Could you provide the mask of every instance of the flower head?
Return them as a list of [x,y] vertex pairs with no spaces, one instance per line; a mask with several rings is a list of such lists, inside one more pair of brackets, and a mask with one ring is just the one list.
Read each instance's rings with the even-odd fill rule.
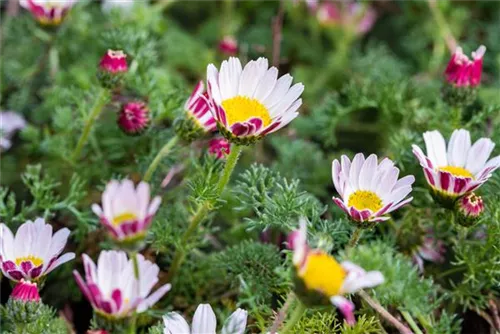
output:
[[340,26],[346,29],[349,29],[360,35],[367,33],[372,27],[377,19],[377,15],[375,11],[372,7],[353,2],[348,2],[343,4],[340,2],[327,1],[319,5],[316,15],[320,24],[326,26]]
[[478,196],[472,192],[464,196],[457,200],[455,209],[458,214],[458,223],[466,227],[471,226],[476,223],[479,218],[484,210],[484,204],[482,198]]
[[139,269],[139,281],[134,277],[134,267],[132,259],[128,259],[126,253],[122,251],[102,251],[99,256],[97,267],[90,257],[85,254],[82,255],[85,273],[85,281],[82,277],[76,270],[73,273],[81,291],[91,304],[96,313],[106,318],[117,319],[128,317],[134,312],[142,313],[152,306],[166,293],[170,290],[171,284],[166,284],[157,289],[154,293],[150,294],[153,287],[158,281],[159,266],[147,260],[140,254],[136,255]]
[[290,87],[293,79],[288,73],[278,79],[278,69],[274,67],[268,68],[268,59],[260,58],[255,61],[250,61],[243,69],[239,59],[232,57],[223,62],[219,72],[213,64],[209,65],[207,69],[208,93],[210,100],[211,111],[217,122],[220,132],[231,142],[247,145],[270,133],[275,132],[289,123],[299,115],[297,111],[302,103],[300,96],[304,90],[304,86],[300,82]]
[[474,52],[472,52],[472,61],[463,52],[462,48],[458,46],[450,60],[444,74],[447,82],[458,87],[475,87],[479,85],[481,79],[483,63],[483,57],[486,51],[486,47],[482,45]]
[[18,300],[24,302],[40,302],[40,296],[38,290],[37,283],[28,281],[21,279],[16,285],[11,293],[10,298],[14,300]]
[[424,154],[420,147],[413,145],[413,152],[419,161],[424,171],[425,178],[430,186],[434,197],[440,203],[446,207],[452,209],[455,201],[460,197],[478,188],[488,180],[491,176],[493,171],[497,169],[500,165],[500,155],[488,161],[488,159],[494,148],[495,144],[489,138],[481,138],[472,145],[469,131],[461,129],[453,132],[447,147],[444,138],[438,130],[431,131],[423,133],[427,155]]
[[184,106],[184,117],[177,118],[174,125],[177,135],[189,142],[202,137],[207,134],[216,130],[216,122],[210,111],[210,108],[208,102],[208,96],[206,92],[204,92],[204,86],[203,81],[199,81],[190,96],[187,100]]
[[238,41],[232,36],[227,35],[229,36],[224,36],[224,37],[219,43],[219,51],[226,55],[231,56],[235,56],[238,52]]
[[[203,334],[216,333],[217,322],[216,317],[210,305],[208,304],[200,304],[197,308],[193,317],[191,328],[184,318],[179,314],[175,312],[170,312],[163,317],[164,323],[164,334],[175,334],[179,333],[188,334]],[[221,334],[242,334],[245,332],[247,320],[247,311],[238,308],[227,320],[222,329]]]
[[213,155],[218,159],[222,159],[226,157],[230,152],[230,143],[224,138],[217,137],[219,138],[214,138],[210,140],[209,145],[209,153]]
[[11,140],[14,135],[16,131],[22,130],[26,125],[25,119],[20,115],[14,112],[6,111],[8,112],[0,112],[0,152],[7,150],[12,146]]
[[107,229],[113,239],[124,246],[128,245],[133,247],[138,242],[142,241],[153,218],[161,203],[161,198],[157,196],[150,201],[150,188],[148,183],[142,182],[135,188],[131,180],[126,179],[121,181],[112,180],[107,184],[102,196],[102,207],[96,204],[92,204],[92,209],[95,214],[99,216],[101,222]]
[[333,201],[343,210],[348,214],[353,221],[360,223],[364,223],[363,226],[389,219],[387,214],[398,209],[412,200],[412,197],[406,198],[412,190],[412,185],[416,179],[412,175],[406,176],[398,180],[399,170],[390,159],[386,158],[378,164],[377,156],[373,154],[366,159],[363,154],[358,153],[351,162],[347,156],[343,155],[340,160],[334,160],[332,166],[332,175],[334,185],[341,198],[333,197]]
[[289,246],[293,251],[293,263],[295,267],[297,280],[296,285],[296,289],[299,296],[303,302],[310,305],[316,303],[318,294],[322,299],[326,298],[342,312],[348,324],[353,324],[355,321],[353,312],[354,308],[354,304],[342,295],[352,293],[364,288],[374,287],[384,282],[384,276],[378,271],[373,271],[367,272],[360,267],[348,261],[338,263],[334,257],[319,249],[310,249],[307,243],[307,227],[306,223],[303,219],[300,223],[300,228],[289,235]]
[[99,65],[98,78],[102,86],[106,88],[113,89],[120,86],[124,78],[125,73],[128,72],[128,64],[126,59],[127,55],[121,50],[108,50],[105,54],[101,59]]
[[43,218],[37,218],[35,222],[29,221],[21,225],[14,236],[9,228],[4,223],[0,224],[0,263],[3,274],[12,281],[19,281],[23,279],[30,281],[37,281],[62,264],[75,258],[75,253],[66,253],[60,256],[66,244],[70,231],[66,228],[59,229],[54,235],[51,224],[46,224]]
[[52,26],[56,26],[60,24],[69,10],[76,2],[76,0],[60,0],[56,1],[46,0],[20,0],[20,5],[25,8],[28,9],[38,22],[43,25]]
[[133,101],[125,104],[122,108],[119,114],[118,119],[118,123],[121,129],[127,134],[132,134],[130,135],[138,134],[145,130],[148,127],[150,119],[149,118],[149,110],[145,102],[139,101]]

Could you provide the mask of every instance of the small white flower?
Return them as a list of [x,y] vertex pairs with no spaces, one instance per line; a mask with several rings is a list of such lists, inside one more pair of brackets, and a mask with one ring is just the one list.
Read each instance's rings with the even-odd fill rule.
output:
[[[179,314],[175,312],[170,312],[163,317],[164,323],[164,334],[215,334],[216,332],[217,322],[216,317],[210,305],[208,304],[200,304],[197,308],[193,317],[191,328],[184,318]],[[247,311],[238,308],[226,321],[221,332],[223,334],[243,334],[245,331],[247,320]]]
[[92,204],[92,209],[95,214],[99,216],[101,222],[108,230],[113,238],[121,241],[127,239],[139,237],[143,237],[161,203],[161,198],[157,196],[150,201],[150,188],[148,183],[142,182],[135,188],[131,180],[125,179],[120,182],[115,180],[110,181],[106,186],[105,190],[102,195],[102,208],[96,204]]
[[12,145],[11,139],[14,135],[16,131],[22,130],[26,125],[25,119],[20,115],[14,112],[7,111],[9,112],[0,112],[0,152],[8,150]]
[[303,83],[298,83],[290,87],[293,79],[288,73],[278,79],[278,69],[274,67],[269,68],[267,59],[261,58],[255,61],[251,61],[243,68],[238,58],[231,57],[229,60],[223,61],[219,72],[213,64],[208,65],[207,72],[208,91],[213,115],[220,127],[225,128],[227,133],[223,133],[229,141],[234,137],[242,138],[251,137],[260,137],[276,131],[285,126],[298,116],[298,110],[302,103],[300,97],[304,89]]
[[343,155],[340,162],[334,159],[332,166],[332,175],[334,185],[341,198],[333,197],[333,201],[355,221],[362,222],[366,221],[371,222],[379,222],[389,219],[388,213],[398,209],[412,200],[412,197],[406,198],[411,192],[415,179],[413,175],[406,176],[398,180],[400,170],[394,166],[394,162],[387,158],[383,160],[378,164],[377,156],[373,154],[366,159],[363,154],[358,153],[351,162],[347,156]]
[[84,280],[76,270],[73,272],[76,280],[82,292],[91,304],[95,311],[105,316],[118,319],[129,316],[135,311],[140,313],[145,311],[161,299],[171,288],[171,284],[166,284],[157,289],[154,293],[150,294],[151,290],[158,281],[159,267],[155,264],[147,260],[140,254],[137,255],[139,271],[139,281],[134,277],[134,267],[132,259],[128,259],[126,253],[122,251],[102,251],[99,256],[97,265],[85,254],[82,255],[86,279]]
[[469,131],[462,129],[453,131],[447,149],[445,140],[441,133],[436,130],[423,133],[427,155],[424,154],[420,147],[413,145],[413,152],[419,161],[424,171],[425,178],[433,190],[443,196],[455,199],[473,191],[478,188],[488,180],[492,174],[500,165],[500,155],[488,160],[495,146],[494,142],[488,138],[481,138],[472,145]]
[[0,224],[0,263],[3,274],[8,278],[14,281],[19,281],[22,279],[29,281],[36,281],[46,275],[59,266],[75,258],[75,253],[69,253],[59,256],[63,251],[70,233],[69,229],[65,228],[60,229],[54,235],[51,224],[46,224],[43,218],[37,218],[34,222],[28,221],[20,226],[14,237],[10,229],[4,223]]

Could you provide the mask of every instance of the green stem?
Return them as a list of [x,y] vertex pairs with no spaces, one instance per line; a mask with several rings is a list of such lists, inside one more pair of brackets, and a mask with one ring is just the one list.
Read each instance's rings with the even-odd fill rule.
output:
[[303,315],[306,309],[306,307],[302,302],[298,300],[295,308],[293,312],[289,321],[287,321],[285,326],[281,332],[286,334],[286,333],[290,332],[292,328],[296,325]]
[[454,129],[459,129],[461,128],[462,118],[462,108],[460,107],[454,107],[450,110],[452,110],[452,124]]
[[431,12],[434,19],[438,26],[439,32],[449,48],[450,52],[455,52],[456,44],[457,44],[455,39],[448,24],[447,23],[445,18],[443,14],[439,8],[436,0],[427,0],[429,8]]
[[174,136],[165,144],[155,157],[154,159],[149,166],[143,178],[143,180],[147,182],[150,181],[152,176],[157,168],[159,164],[163,159],[171,150],[174,145],[178,142],[178,137]]
[[357,227],[352,234],[348,244],[348,248],[351,248],[356,246],[363,232],[363,229],[358,227]]
[[102,111],[104,106],[107,102],[108,92],[106,89],[102,88],[98,95],[93,107],[89,115],[82,133],[79,139],[76,147],[73,153],[71,161],[75,162],[78,159],[84,146],[86,143],[91,130],[94,123]]
[[270,330],[270,334],[278,333],[279,328],[284,320],[288,311],[288,309],[296,298],[295,294],[292,292],[290,292],[287,297],[286,301],[285,302],[279,311],[278,314],[275,319]]
[[423,334],[423,333],[418,326],[410,314],[406,311],[401,311],[401,313],[404,318],[410,327],[415,333],[416,334]]
[[[177,248],[167,275],[166,281],[170,283],[183,262],[185,255],[185,247],[194,232],[196,231],[203,220],[210,211],[212,206],[212,200],[207,200],[199,206],[197,210],[191,218],[189,225],[182,238],[180,244]],[[233,145],[231,148],[231,152],[227,158],[224,169],[216,187],[216,196],[215,200],[219,198],[230,179],[238,160],[243,147],[238,145]]]

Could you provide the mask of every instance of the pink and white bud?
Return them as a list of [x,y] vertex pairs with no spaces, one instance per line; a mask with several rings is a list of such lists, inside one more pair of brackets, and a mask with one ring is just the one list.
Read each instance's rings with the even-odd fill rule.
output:
[[56,26],[60,24],[66,15],[69,10],[76,2],[76,0],[60,0],[56,1],[42,0],[20,0],[20,5],[30,11],[34,17],[40,24],[48,26]]
[[486,47],[482,45],[474,52],[472,52],[472,61],[463,52],[462,47],[458,47],[449,62],[444,74],[448,83],[460,87],[477,87],[480,83],[483,65],[483,57],[486,51]]
[[140,133],[146,129],[149,125],[150,120],[149,117],[149,110],[145,102],[139,101],[133,101],[125,104],[122,108],[119,114],[118,120],[118,124],[121,129],[127,134],[135,135]]
[[219,46],[219,51],[225,55],[232,56],[233,56],[237,55],[238,51],[238,41],[232,36],[227,35],[229,36],[224,36],[224,37],[219,43],[218,48]]
[[16,285],[11,293],[10,298],[14,300],[19,300],[25,302],[40,302],[40,296],[38,290],[37,283],[26,281],[22,278]]
[[458,223],[466,227],[471,226],[475,223],[480,216],[484,210],[484,204],[482,198],[478,196],[473,193],[469,193],[461,198],[456,202],[456,211],[458,214]]
[[332,26],[337,25],[341,23],[342,15],[340,8],[338,7],[336,3],[328,1],[323,3],[318,6],[317,14],[317,19],[321,25],[328,26]]
[[209,153],[214,156],[218,159],[222,159],[226,157],[230,152],[230,144],[226,139],[221,137],[222,138],[215,138],[210,140],[209,145]]
[[446,250],[445,245],[443,241],[436,238],[434,231],[432,229],[428,229],[426,233],[422,243],[413,253],[413,262],[416,263],[420,272],[423,273],[424,269],[424,265],[423,261],[426,260],[430,262],[438,263],[442,263],[445,259],[444,254],[445,256]]
[[353,2],[343,3],[339,2],[328,1],[320,4],[316,13],[319,23],[324,26],[339,26],[343,28],[354,32],[359,35],[362,35],[368,32],[372,27],[377,19],[377,15],[375,11],[372,7]]
[[101,58],[99,66],[100,70],[109,73],[116,74],[120,73],[124,73],[128,71],[128,64],[126,59],[127,55],[121,50],[111,50],[111,49],[106,52],[106,54]]

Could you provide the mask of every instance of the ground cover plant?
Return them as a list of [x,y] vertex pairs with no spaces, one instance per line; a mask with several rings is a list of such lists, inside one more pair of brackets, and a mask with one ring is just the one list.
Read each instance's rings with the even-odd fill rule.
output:
[[500,246],[500,150],[495,144],[500,143],[500,3],[488,1],[240,1],[10,0],[1,2],[0,199],[0,329],[1,333],[227,333],[494,333],[500,331]]

